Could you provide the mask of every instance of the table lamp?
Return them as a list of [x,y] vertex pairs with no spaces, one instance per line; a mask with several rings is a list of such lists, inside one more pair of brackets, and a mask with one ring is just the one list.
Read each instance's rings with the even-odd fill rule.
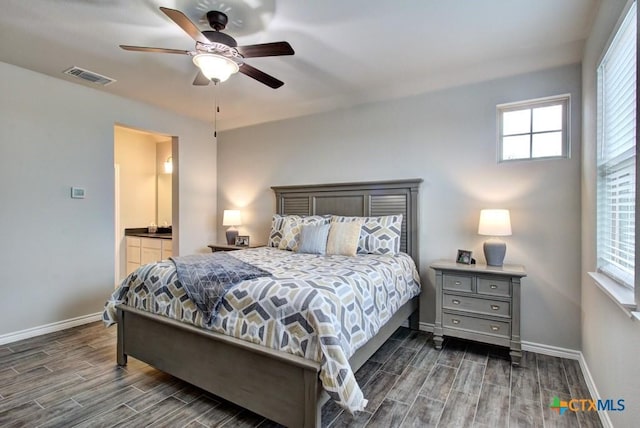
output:
[[502,266],[506,252],[506,244],[497,236],[508,236],[512,235],[509,210],[503,209],[483,209],[480,213],[480,217],[478,229],[478,235],[491,236],[488,240],[484,242],[483,248],[487,265],[494,266]]
[[238,230],[234,227],[241,225],[241,220],[240,211],[236,210],[224,210],[223,215],[223,226],[229,226],[226,232],[227,244],[231,245],[235,245],[235,240],[238,235]]

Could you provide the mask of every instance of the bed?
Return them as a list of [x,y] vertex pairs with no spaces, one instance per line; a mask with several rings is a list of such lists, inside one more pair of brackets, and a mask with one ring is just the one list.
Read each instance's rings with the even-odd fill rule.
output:
[[[157,368],[286,426],[293,427],[321,427],[320,407],[329,398],[322,385],[322,372],[326,370],[320,362],[206,329],[195,323],[186,323],[123,304],[115,306],[118,329],[117,363],[126,366],[127,355],[142,360]],[[417,192],[421,180],[400,180],[380,182],[274,187],[277,213],[307,216],[329,214],[344,216],[383,216],[395,214],[403,214],[400,249],[418,263]],[[417,328],[418,314],[418,297],[413,297],[394,310],[385,323],[376,327],[377,333],[351,354],[347,364],[354,373],[407,318],[412,328]],[[248,258],[253,250],[264,260],[278,258],[275,253],[267,249],[245,250]]]

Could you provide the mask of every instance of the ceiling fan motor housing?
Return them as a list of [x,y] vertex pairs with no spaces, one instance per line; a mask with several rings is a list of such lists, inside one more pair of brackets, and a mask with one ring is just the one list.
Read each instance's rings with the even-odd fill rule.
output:
[[209,23],[212,28],[217,31],[220,31],[225,29],[228,22],[228,16],[222,12],[218,11],[209,11],[206,16]]

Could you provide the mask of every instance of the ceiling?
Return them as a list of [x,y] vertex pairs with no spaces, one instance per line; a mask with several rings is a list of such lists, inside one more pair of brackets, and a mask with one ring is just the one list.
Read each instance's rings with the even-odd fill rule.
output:
[[[442,88],[581,61],[584,41],[601,0],[325,0],[319,1],[273,0],[3,0],[0,18],[0,61],[209,121],[213,120],[214,86],[196,87],[191,85],[197,71],[189,56],[121,51],[119,44],[193,50],[195,42],[159,10],[159,5],[180,10],[203,30],[211,29],[203,18],[208,10],[222,10],[229,15],[230,23],[226,30],[241,45],[287,40],[297,53],[293,56],[247,59],[247,63],[264,71],[285,82],[284,87],[274,90],[242,74],[234,75],[216,88],[220,107],[217,126],[222,130],[347,107],[364,103],[412,95]],[[101,88],[61,73],[73,65],[116,79],[115,83]]]

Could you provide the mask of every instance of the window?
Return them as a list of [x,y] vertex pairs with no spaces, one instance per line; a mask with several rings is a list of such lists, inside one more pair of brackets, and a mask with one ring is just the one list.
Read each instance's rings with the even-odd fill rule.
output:
[[551,158],[568,158],[568,117],[569,95],[514,103],[498,105],[499,153],[499,161]]
[[636,132],[636,6],[634,2],[616,33],[597,69],[598,86],[597,91],[597,151],[597,211],[597,255],[598,271],[610,277],[617,282],[630,288],[634,287],[635,249]]

